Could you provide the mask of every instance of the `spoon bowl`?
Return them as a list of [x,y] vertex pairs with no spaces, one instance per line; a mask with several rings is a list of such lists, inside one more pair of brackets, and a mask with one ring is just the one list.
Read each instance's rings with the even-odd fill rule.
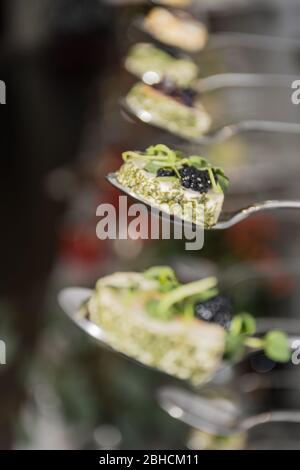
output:
[[[185,382],[184,381],[161,370],[143,363],[138,360],[119,351],[110,346],[106,333],[103,329],[88,319],[84,314],[82,310],[82,307],[89,298],[93,291],[90,289],[78,287],[69,287],[61,290],[58,296],[58,302],[61,308],[66,314],[77,326],[91,337],[96,340],[101,347],[117,353],[135,363],[156,371],[169,378],[174,378],[179,381]],[[234,364],[227,361],[222,361],[219,368],[205,383],[210,382],[215,380],[223,383],[231,379],[233,370],[237,369],[243,358],[238,362]],[[257,329],[259,333],[263,333],[268,329],[274,328],[272,321],[272,319],[258,319],[257,324]],[[281,320],[281,323],[276,324],[285,325],[287,330],[293,330],[294,327],[298,326],[293,321],[291,326],[288,321]],[[298,338],[294,337],[289,337],[291,346],[293,341]]]
[[255,415],[244,417],[238,406],[231,400],[219,398],[212,398],[196,395],[192,392],[174,387],[164,387],[158,391],[158,399],[161,407],[171,416],[200,431],[220,436],[229,436],[235,434],[246,433],[251,429],[257,426],[272,422],[283,423],[300,423],[300,410],[277,410],[261,413]]
[[172,417],[181,421],[194,428],[211,434],[215,434],[225,436],[238,432],[236,425],[240,416],[240,411],[237,405],[231,400],[226,398],[214,397],[210,398],[203,395],[197,395],[190,391],[175,387],[163,387],[158,391],[157,396],[160,405],[163,410]]
[[193,230],[194,233],[196,230],[203,231],[203,226],[196,224],[190,222],[190,221],[182,219],[179,217],[168,213],[163,210],[158,206],[151,205],[146,199],[141,197],[137,195],[128,188],[122,185],[118,180],[115,173],[109,173],[106,177],[107,181],[113,186],[117,189],[138,203],[144,204],[151,212],[151,214],[162,219],[167,221],[171,221],[175,225],[180,225],[184,224],[186,228]]
[[104,331],[97,325],[88,320],[82,313],[80,310],[84,304],[89,299],[93,292],[91,289],[79,287],[69,287],[61,290],[58,296],[58,303],[62,309],[73,322],[75,322],[78,327],[86,332],[90,336],[99,341],[103,347],[110,348],[106,340],[106,336]]
[[122,98],[120,101],[121,112],[123,113],[124,117],[132,121],[145,125],[149,125],[162,130],[168,134],[176,137],[179,142],[186,142],[206,145],[216,143],[221,143],[225,142],[236,135],[248,132],[267,132],[296,134],[296,135],[300,134],[300,123],[273,121],[255,120],[241,121],[235,124],[227,125],[200,136],[195,139],[177,135],[165,128],[162,128],[153,121],[150,112],[141,110],[138,114],[127,104],[126,99]]
[[58,295],[58,302],[60,306],[69,319],[88,335],[96,341],[100,347],[110,351],[116,352],[116,353],[140,366],[152,369],[168,377],[172,377],[165,372],[150,366],[139,361],[133,357],[117,350],[110,345],[105,331],[99,326],[88,319],[81,310],[83,306],[91,296],[93,291],[92,289],[77,287],[69,287],[61,290]]
[[[282,209],[300,209],[300,200],[270,200],[253,204],[245,208],[240,209],[234,212],[226,213],[222,212],[217,223],[207,230],[221,230],[229,228],[237,224],[258,212],[269,210]],[[169,214],[156,206],[151,205],[147,200],[139,196],[128,188],[122,185],[118,180],[115,173],[109,173],[106,178],[108,182],[125,194],[140,203],[145,204],[148,209],[150,209],[153,214],[170,221],[174,224],[185,224],[185,226],[195,232],[195,230],[203,231],[203,226],[199,225]]]

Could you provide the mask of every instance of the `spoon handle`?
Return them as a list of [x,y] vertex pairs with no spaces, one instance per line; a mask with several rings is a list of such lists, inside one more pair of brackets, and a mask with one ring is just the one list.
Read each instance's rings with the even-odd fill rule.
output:
[[250,34],[235,32],[237,33],[232,32],[228,33],[224,32],[216,33],[210,35],[208,43],[205,48],[205,50],[209,50],[222,49],[230,47],[240,47],[252,49],[258,49],[266,51],[273,51],[277,52],[288,51],[300,51],[300,41],[296,39],[284,38],[273,36]]
[[293,75],[271,74],[235,73],[219,73],[221,74],[211,75],[207,77],[198,79],[193,82],[192,88],[199,93],[205,93],[214,91],[223,88],[229,88],[233,87],[237,88],[246,87],[279,87],[290,88],[292,82],[299,78]]
[[265,334],[268,330],[279,329],[283,331],[288,334],[290,338],[294,338],[296,335],[300,337],[300,320],[296,318],[271,317],[260,317],[256,319],[256,334]]
[[248,120],[246,121],[242,121],[231,125],[225,126],[210,135],[204,135],[196,139],[198,143],[203,144],[208,144],[225,142],[227,140],[238,134],[241,134],[245,132],[257,132],[286,133],[294,135],[300,135],[300,123],[292,123],[276,121],[252,120]]
[[252,205],[246,208],[240,210],[234,213],[225,214],[222,218],[213,228],[216,229],[224,229],[229,228],[235,225],[255,213],[267,210],[282,209],[300,209],[300,200],[283,200],[279,201],[275,200],[270,200],[257,203]]
[[240,426],[243,431],[247,431],[256,426],[264,424],[273,422],[300,423],[300,410],[277,410],[279,411],[274,411],[263,413],[244,419]]

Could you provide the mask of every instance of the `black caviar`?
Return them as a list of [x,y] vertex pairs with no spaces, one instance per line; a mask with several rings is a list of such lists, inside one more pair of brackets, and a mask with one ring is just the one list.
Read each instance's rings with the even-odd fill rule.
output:
[[190,88],[180,88],[170,80],[166,79],[157,84],[153,85],[154,88],[168,96],[185,105],[189,107],[193,107],[195,102],[196,92]]
[[179,171],[181,178],[181,183],[184,188],[189,189],[202,193],[207,193],[212,186],[211,179],[210,179],[208,170],[200,170],[193,166],[184,165]]
[[217,295],[217,296],[207,301],[198,303],[195,306],[195,315],[198,319],[209,322],[216,323],[223,327],[224,329],[228,330],[230,326],[232,318],[232,305],[230,300],[226,297],[222,295]]

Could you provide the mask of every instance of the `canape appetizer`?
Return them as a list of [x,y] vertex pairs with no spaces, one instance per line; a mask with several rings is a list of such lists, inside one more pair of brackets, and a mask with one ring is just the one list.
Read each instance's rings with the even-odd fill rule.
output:
[[171,83],[166,82],[162,82],[156,85],[150,86],[139,81],[129,92],[125,100],[128,107],[133,114],[143,121],[167,130],[176,135],[193,141],[209,131],[211,124],[211,119],[209,115],[198,99],[196,93],[189,89],[180,89],[176,87]]
[[128,71],[139,78],[140,78],[147,84],[152,85],[160,82],[164,79],[170,80],[176,85],[180,87],[187,87],[198,75],[198,68],[194,62],[188,58],[184,58],[176,57],[150,43],[139,43],[132,46],[125,61],[125,66]]
[[246,433],[241,433],[231,434],[227,436],[220,436],[212,434],[199,430],[193,429],[190,434],[187,445],[190,450],[243,450],[246,446]]
[[178,7],[180,8],[185,7],[191,4],[192,2],[192,0],[160,0],[156,3],[163,5],[174,7]]
[[172,11],[159,7],[154,7],[149,13],[144,20],[144,29],[155,38],[163,43],[191,52],[196,52],[202,49],[206,44],[208,35],[206,27],[187,13],[180,10]]
[[144,152],[130,151],[123,153],[123,164],[116,174],[117,180],[135,197],[154,207],[172,215],[205,228],[209,228],[217,223],[222,208],[224,197],[223,190],[227,187],[228,179],[220,168],[211,166],[205,158],[198,156],[191,156],[187,157],[161,144],[147,148]]
[[[254,319],[248,314],[240,315],[233,318],[230,301],[218,292],[216,278],[210,277],[186,284],[180,284],[173,270],[168,267],[152,267],[143,273],[131,272],[119,272],[99,279],[93,292],[84,309],[88,314],[91,321],[100,326],[105,333],[107,342],[116,350],[133,358],[146,365],[156,368],[173,376],[199,384],[209,379],[219,367],[224,355],[230,353],[232,358],[246,344],[250,346],[255,339],[255,347],[259,346],[269,350],[277,360],[288,360],[289,352],[285,336],[279,332],[271,332],[263,339],[251,337],[255,329]],[[273,339],[266,337],[273,334]]]

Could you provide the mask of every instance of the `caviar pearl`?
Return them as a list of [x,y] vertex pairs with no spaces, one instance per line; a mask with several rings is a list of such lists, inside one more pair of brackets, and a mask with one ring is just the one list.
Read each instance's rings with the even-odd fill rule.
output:
[[231,303],[229,299],[222,295],[219,295],[209,300],[204,302],[198,303],[195,306],[195,314],[196,318],[204,321],[216,323],[220,325],[225,329],[229,329],[232,317],[232,307]]

